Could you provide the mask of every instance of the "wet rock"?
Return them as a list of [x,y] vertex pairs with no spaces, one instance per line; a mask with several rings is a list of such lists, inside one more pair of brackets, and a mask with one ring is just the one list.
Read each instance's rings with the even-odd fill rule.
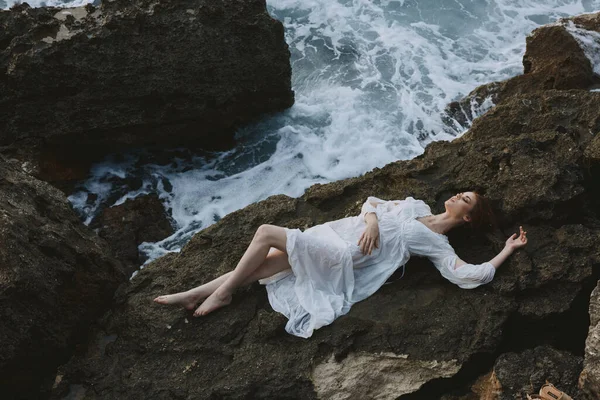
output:
[[59,365],[67,361],[76,345],[83,342],[90,325],[110,306],[114,291],[126,278],[119,262],[112,257],[106,243],[81,223],[60,191],[20,171],[19,166],[12,166],[0,156],[0,304],[0,390],[3,398],[42,398],[50,383],[46,381]]
[[144,242],[156,242],[169,236],[175,231],[166,213],[163,205],[156,195],[144,195],[126,201],[122,204],[105,209],[89,226],[97,231],[100,237],[106,240],[114,251],[114,256],[128,266],[127,273],[131,275],[145,260],[139,255],[138,246]]
[[582,367],[582,357],[564,351],[560,351],[548,346],[542,346],[527,350],[520,353],[507,353],[500,356],[494,366],[494,373],[501,387],[501,393],[497,400],[507,400],[526,399],[528,395],[538,394],[542,385],[548,381],[561,390],[575,399],[579,399],[580,395],[577,386],[577,379]]
[[600,77],[594,73],[593,67],[586,55],[584,49],[570,31],[574,28],[593,33],[600,32],[600,13],[563,19],[557,23],[547,25],[536,29],[527,37],[526,50],[523,60],[523,74],[502,82],[494,82],[480,86],[460,101],[451,102],[445,109],[445,122],[450,132],[461,132],[468,128],[475,118],[484,113],[494,105],[497,105],[516,96],[553,89],[563,90],[574,89],[587,89],[600,83]]
[[0,145],[5,153],[26,162],[29,170],[45,180],[62,181],[78,177],[88,169],[89,163],[105,154],[129,147],[177,147],[226,148],[232,146],[234,129],[265,114],[282,110],[293,104],[289,55],[282,24],[269,16],[264,0],[234,1],[103,0],[99,7],[59,8],[52,7],[31,8],[25,2],[8,11],[0,11],[0,105],[3,111],[0,117]]

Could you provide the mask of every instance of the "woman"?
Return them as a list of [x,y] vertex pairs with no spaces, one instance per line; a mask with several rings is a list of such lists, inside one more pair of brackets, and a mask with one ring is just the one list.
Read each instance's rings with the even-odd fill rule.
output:
[[371,197],[365,202],[360,215],[318,225],[303,231],[268,225],[260,226],[248,248],[234,270],[210,282],[185,292],[157,297],[154,301],[161,304],[177,304],[190,310],[203,300],[193,316],[205,315],[230,303],[234,289],[258,280],[266,286],[272,308],[288,317],[286,331],[299,337],[310,337],[314,330],[331,323],[338,317],[347,313],[353,304],[366,298],[382,286],[389,277],[413,255],[428,257],[445,278],[463,288],[470,289],[489,282],[493,279],[495,271],[510,254],[527,243],[526,233],[520,227],[520,235],[513,234],[506,242],[504,249],[490,261],[479,265],[468,264],[457,257],[444,234],[454,227],[467,223],[478,226],[487,224],[492,215],[486,198],[474,192],[459,193],[446,201],[444,214],[433,215],[425,202],[410,197],[400,201],[386,201]]

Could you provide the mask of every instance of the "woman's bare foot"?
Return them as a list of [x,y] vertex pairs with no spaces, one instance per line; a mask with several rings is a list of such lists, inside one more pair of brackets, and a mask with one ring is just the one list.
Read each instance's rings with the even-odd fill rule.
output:
[[153,301],[160,304],[173,305],[178,305],[182,306],[187,310],[191,310],[195,307],[197,303],[201,301],[203,297],[199,294],[188,291],[174,294],[158,296]]
[[195,317],[207,315],[209,313],[217,309],[225,306],[231,303],[232,297],[231,293],[223,291],[216,290],[203,302],[193,314]]

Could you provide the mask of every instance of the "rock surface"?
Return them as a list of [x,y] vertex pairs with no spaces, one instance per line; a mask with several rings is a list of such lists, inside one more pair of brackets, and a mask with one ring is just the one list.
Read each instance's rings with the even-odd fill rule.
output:
[[[486,372],[477,361],[516,345],[556,342],[564,347],[576,340],[575,351],[582,351],[587,323],[580,310],[599,275],[594,267],[600,265],[600,208],[598,201],[600,172],[590,166],[600,128],[600,94],[583,90],[558,90],[552,86],[514,94],[475,121],[469,132],[453,142],[433,142],[419,158],[390,164],[359,177],[311,187],[298,199],[278,195],[231,214],[196,235],[179,253],[166,255],[145,267],[118,296],[118,304],[106,319],[99,336],[116,338],[101,351],[101,341],[93,341],[87,353],[74,358],[59,371],[62,378],[52,397],[63,398],[75,386],[90,399],[107,399],[119,396],[133,399],[208,398],[352,399],[356,384],[346,378],[362,369],[360,396],[411,399],[434,399]],[[463,290],[443,280],[427,260],[411,259],[404,278],[385,286],[371,297],[353,307],[349,314],[318,330],[308,341],[284,333],[285,318],[271,310],[264,288],[254,285],[237,293],[231,305],[204,318],[193,318],[190,312],[154,304],[151,299],[160,294],[180,291],[205,282],[234,268],[261,223],[301,228],[360,213],[360,206],[369,195],[395,200],[409,196],[425,200],[438,213],[449,195],[468,189],[479,189],[488,195],[501,217],[499,231],[481,236],[462,228],[450,234],[450,242],[462,258],[476,264],[490,259],[502,248],[507,237],[523,225],[528,232],[529,245],[505,262],[492,283],[474,290]],[[520,337],[523,325],[544,327],[542,336],[536,329],[525,338]],[[402,374],[411,380],[400,386],[394,378]],[[569,329],[545,329],[558,324]],[[485,388],[490,395],[497,389]],[[413,366],[402,370],[401,364]]]
[[580,386],[586,397],[590,399],[595,399],[600,398],[600,307],[600,280],[591,295],[589,308],[590,322],[589,333],[586,342],[585,350],[584,367],[579,379]]
[[89,326],[109,307],[116,287],[126,279],[120,264],[112,257],[106,244],[80,222],[62,193],[50,185],[29,176],[0,158],[0,305],[0,391],[3,399],[44,397],[40,386],[46,386],[45,379],[56,370],[57,366],[67,361],[75,345],[85,341]]
[[90,227],[98,232],[99,236],[107,241],[114,252],[114,256],[127,265],[126,271],[130,276],[145,260],[140,257],[138,246],[144,242],[156,242],[167,237],[172,234],[174,230],[167,216],[163,205],[156,195],[144,195],[136,198],[127,200],[123,204],[106,209],[95,219],[91,222]]
[[577,385],[577,379],[582,367],[582,357],[574,355],[568,352],[560,351],[544,345],[533,349],[526,350],[520,353],[507,353],[500,356],[496,362],[494,368],[495,375],[501,387],[501,393],[496,400],[525,400],[527,395],[538,394],[541,387],[547,380],[560,390],[568,394],[574,399],[581,399]]
[[395,399],[404,394],[411,393],[417,390],[425,383],[433,379],[451,377],[459,371],[459,367],[455,360],[445,361],[431,361],[411,360],[409,356],[383,353],[379,354],[361,354],[351,353],[340,362],[336,361],[333,355],[327,360],[315,366],[312,372],[311,377],[318,397],[322,399],[371,399],[390,400]]
[[527,37],[525,54],[523,58],[524,74],[502,82],[494,82],[477,87],[468,95],[459,101],[449,103],[445,111],[447,124],[450,131],[462,132],[469,126],[473,119],[486,111],[493,105],[497,105],[516,96],[542,90],[550,90],[587,89],[600,83],[600,77],[595,72],[592,64],[586,55],[585,49],[580,46],[577,38],[579,34],[586,35],[595,35],[590,39],[596,39],[600,47],[600,14],[590,14],[582,16],[562,19],[557,23],[545,26],[536,29]]
[[174,147],[183,145],[210,148],[231,147],[234,129],[267,113],[283,110],[293,104],[289,55],[282,24],[269,16],[264,0],[219,0],[105,0],[97,9],[90,5],[74,9],[31,8],[25,3],[0,12],[0,125],[0,145],[5,153],[27,162],[26,169],[45,180],[67,180],[84,177],[90,160],[129,146]]

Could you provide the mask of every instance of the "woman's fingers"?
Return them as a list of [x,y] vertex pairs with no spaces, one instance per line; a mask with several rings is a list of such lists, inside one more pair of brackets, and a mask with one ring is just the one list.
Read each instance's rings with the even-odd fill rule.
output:
[[365,232],[361,236],[359,240],[357,245],[358,245],[362,253],[371,255],[374,248],[379,248],[380,241],[379,240],[379,235],[375,238],[371,237]]
[[367,236],[363,242],[363,245],[361,247],[361,251],[363,254],[367,254],[369,243],[370,240]]

